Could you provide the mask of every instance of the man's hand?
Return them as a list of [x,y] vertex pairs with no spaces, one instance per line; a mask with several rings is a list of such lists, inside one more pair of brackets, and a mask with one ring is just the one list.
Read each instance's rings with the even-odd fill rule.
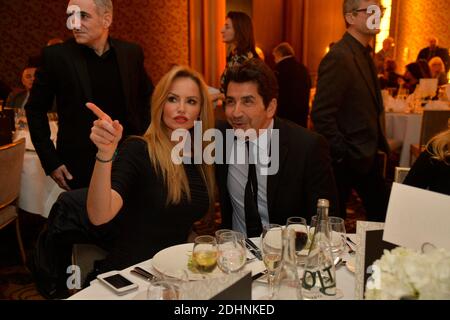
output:
[[72,180],[74,178],[73,177],[68,170],[65,165],[61,165],[61,166],[54,170],[50,175],[53,180],[57,183],[59,187],[65,190],[70,191],[71,189],[68,185],[66,179],[68,180]]

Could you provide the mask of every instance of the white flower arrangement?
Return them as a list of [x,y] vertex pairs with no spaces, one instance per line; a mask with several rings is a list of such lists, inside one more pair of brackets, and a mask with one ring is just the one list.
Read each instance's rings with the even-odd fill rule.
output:
[[365,298],[373,300],[385,300],[414,299],[425,300],[450,299],[450,252],[444,249],[435,249],[429,252],[423,253],[417,252],[413,250],[401,247],[398,247],[390,251],[385,250],[383,256],[373,264],[373,275],[367,281]]

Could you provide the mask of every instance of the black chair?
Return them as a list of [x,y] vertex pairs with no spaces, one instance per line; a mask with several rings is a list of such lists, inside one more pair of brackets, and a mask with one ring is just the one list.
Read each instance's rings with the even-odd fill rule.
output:
[[411,144],[410,149],[410,167],[413,164],[420,154],[424,150],[427,143],[431,138],[440,132],[449,129],[450,110],[425,110],[423,113],[423,117],[422,121],[420,139],[418,144]]

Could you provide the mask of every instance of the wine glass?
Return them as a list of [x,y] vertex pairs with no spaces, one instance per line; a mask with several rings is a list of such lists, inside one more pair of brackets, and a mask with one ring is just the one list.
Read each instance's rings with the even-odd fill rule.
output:
[[[341,257],[341,256],[345,250],[346,242],[346,237],[345,220],[341,218],[337,217],[329,217],[328,220],[330,235],[331,249],[333,254],[333,258]],[[314,233],[315,226],[317,222],[317,214],[311,218],[310,238]]]
[[182,299],[182,291],[181,284],[175,280],[169,279],[156,279],[151,282],[147,289],[147,300],[178,300]]
[[206,236],[199,236],[195,238],[194,243],[193,252],[192,256],[193,262],[196,268],[201,274],[205,274],[210,273],[216,268],[217,264],[217,255],[218,257],[217,242],[214,236],[204,235]]
[[233,231],[226,231],[228,232],[223,232],[219,235],[217,240],[218,244],[218,265],[220,269],[224,272],[228,274],[239,271],[246,263],[246,249],[244,241],[245,237],[242,233],[237,232]]
[[217,229],[219,230],[215,231],[215,236],[217,241],[219,240],[219,236],[223,233],[230,232],[234,230],[228,229]]
[[341,257],[345,251],[346,245],[346,237],[345,220],[341,218],[337,217],[329,217],[330,234],[331,242],[331,247],[334,258]]
[[267,269],[268,273],[269,295],[269,299],[272,299],[274,295],[274,282],[275,276],[278,270],[281,265],[282,255],[282,227],[277,224],[269,224],[263,226],[263,231],[261,237],[261,241],[263,261]]
[[[302,252],[308,242],[308,231],[306,219],[302,217],[298,217],[294,216],[288,218],[286,224],[286,228],[295,232],[295,243],[296,259],[296,263],[298,271],[302,271],[302,267],[304,266],[305,260],[307,256],[307,253],[302,255]],[[300,277],[302,272],[299,272],[299,278]]]

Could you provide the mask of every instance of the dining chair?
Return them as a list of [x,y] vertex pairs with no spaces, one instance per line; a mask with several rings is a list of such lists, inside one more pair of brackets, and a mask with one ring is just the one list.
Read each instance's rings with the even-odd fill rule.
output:
[[418,144],[411,144],[410,149],[410,167],[420,154],[424,150],[427,143],[431,138],[440,132],[446,130],[449,126],[450,110],[424,110],[423,115],[421,129],[420,139]]
[[94,264],[96,260],[100,260],[105,259],[108,253],[104,250],[96,245],[90,244],[74,244],[72,251],[72,263],[80,268],[80,283],[83,285],[85,282],[87,277],[94,269]]
[[0,230],[15,221],[16,225],[16,234],[22,260],[25,265],[26,261],[26,257],[20,231],[19,218],[16,203],[19,196],[21,175],[25,150],[25,140],[23,137],[22,139],[0,147],[0,178],[1,182],[0,187]]
[[395,167],[394,183],[395,182],[402,184],[404,180],[408,174],[410,170],[410,168],[408,167]]

